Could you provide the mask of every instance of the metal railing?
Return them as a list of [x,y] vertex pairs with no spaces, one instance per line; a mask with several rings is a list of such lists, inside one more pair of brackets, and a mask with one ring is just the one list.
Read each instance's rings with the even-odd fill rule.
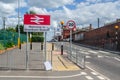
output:
[[22,69],[27,70],[25,69],[30,70],[32,69],[33,70],[39,69],[40,70],[45,70],[44,62],[47,61],[53,62],[52,61],[52,51],[48,50],[46,52],[46,56],[43,50],[40,50],[40,44],[38,43],[33,43],[33,49],[31,50],[27,50],[29,51],[25,50],[28,48],[26,47],[30,47],[30,46],[26,46],[26,44],[22,45],[22,46],[21,50],[17,48],[3,52],[4,53],[0,54],[0,70],[22,70],[20,69],[24,70]]
[[[68,59],[75,63],[76,64],[80,67],[84,69],[85,67],[85,61],[86,55],[79,49],[75,47],[70,48],[70,47],[69,43],[65,43],[64,41],[63,46],[63,51],[67,53],[67,55]],[[63,43],[58,42],[60,43],[55,43],[55,45],[58,51],[59,50],[61,49],[61,44]],[[71,49],[71,50],[70,51],[70,49]]]

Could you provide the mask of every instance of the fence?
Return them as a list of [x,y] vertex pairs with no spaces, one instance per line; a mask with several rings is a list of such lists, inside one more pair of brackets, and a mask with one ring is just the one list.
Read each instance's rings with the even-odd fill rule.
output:
[[52,62],[52,51],[49,51],[47,50],[45,55],[44,50],[43,51],[40,49],[40,45],[42,44],[38,43],[31,43],[33,44],[33,48],[34,49],[30,50],[30,44],[27,45],[27,44],[22,45],[21,48],[22,46],[21,50],[17,48],[16,48],[12,50],[6,51],[2,54],[0,54],[0,70],[15,70],[13,69],[18,70],[22,70],[20,69],[25,70],[27,69],[32,70],[39,70],[37,69],[41,70],[45,70],[44,62],[47,60],[47,61]]
[[[17,45],[18,39],[18,33],[14,32],[7,31],[3,30],[0,30],[0,44],[2,44],[5,48],[13,45]],[[21,43],[22,43],[26,42],[27,38],[25,34],[20,34]]]
[[[70,60],[79,66],[84,69],[85,67],[85,55],[86,54],[82,53],[83,52],[75,47],[70,48],[70,44],[69,43],[61,42],[62,43],[58,42],[60,43],[55,43],[57,50],[60,50],[61,49],[61,45],[63,45],[63,51],[67,53],[67,56],[69,60]],[[71,50],[70,51],[70,49],[71,49]]]

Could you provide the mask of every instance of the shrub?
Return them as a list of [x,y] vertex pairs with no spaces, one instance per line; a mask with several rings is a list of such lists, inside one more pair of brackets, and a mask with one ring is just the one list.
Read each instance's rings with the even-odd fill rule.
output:
[[5,49],[3,45],[0,43],[0,50],[4,50]]
[[44,41],[44,37],[39,37],[37,36],[35,37],[36,36],[32,37],[32,42],[43,42]]
[[7,42],[6,47],[7,48],[13,47],[14,43],[11,41],[9,42]]

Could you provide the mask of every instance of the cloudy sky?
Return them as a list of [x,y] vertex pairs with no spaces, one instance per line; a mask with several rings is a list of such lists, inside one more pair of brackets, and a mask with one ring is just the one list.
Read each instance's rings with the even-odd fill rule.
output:
[[[21,24],[23,19],[22,19],[24,14],[28,11],[32,10],[39,14],[47,14],[51,15],[51,27],[57,27],[60,22],[60,21],[64,21],[65,23],[69,20],[71,19],[75,21],[77,25],[77,27],[85,27],[89,25],[89,24],[93,24],[94,28],[98,27],[97,26],[97,20],[99,17],[100,21],[100,26],[101,26],[105,23],[112,22],[110,21],[114,21],[118,18],[120,18],[120,0],[19,0],[20,2],[20,10]],[[6,17],[6,26],[12,25],[16,25],[17,24],[18,10],[18,0],[0,0],[0,29],[2,26],[2,17]]]

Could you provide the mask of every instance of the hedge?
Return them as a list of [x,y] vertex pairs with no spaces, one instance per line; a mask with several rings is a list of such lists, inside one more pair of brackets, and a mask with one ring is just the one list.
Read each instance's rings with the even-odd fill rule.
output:
[[41,37],[36,36],[32,37],[32,42],[44,42],[44,37]]
[[5,49],[3,45],[3,44],[0,43],[0,50],[4,50]]

